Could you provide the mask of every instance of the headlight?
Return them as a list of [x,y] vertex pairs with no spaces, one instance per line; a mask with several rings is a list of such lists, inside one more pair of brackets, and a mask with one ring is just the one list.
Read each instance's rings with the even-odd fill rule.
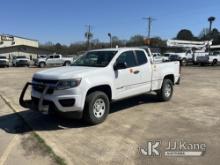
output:
[[64,80],[62,80],[58,81],[57,85],[57,89],[60,90],[62,90],[76,87],[80,84],[81,80],[80,78],[78,79]]

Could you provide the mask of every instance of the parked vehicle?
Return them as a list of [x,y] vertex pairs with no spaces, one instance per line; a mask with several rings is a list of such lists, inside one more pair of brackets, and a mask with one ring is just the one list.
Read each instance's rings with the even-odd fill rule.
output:
[[192,58],[193,56],[191,51],[188,51],[179,53],[177,52],[169,53],[169,60],[174,61],[179,61],[181,65],[182,66],[186,66],[187,64],[188,63],[192,61]]
[[44,58],[38,58],[35,64],[39,67],[42,68],[48,66],[68,66],[72,64],[73,63],[73,59],[72,57],[68,58],[64,58],[63,56],[59,54],[54,54],[56,55],[49,55],[48,58],[42,57]]
[[0,56],[0,67],[9,67],[9,61],[6,56]]
[[[97,124],[103,122],[106,118],[110,110],[110,103],[116,101],[145,93],[155,91],[160,99],[163,101],[169,101],[173,94],[173,85],[179,83],[180,79],[180,66],[179,62],[172,62],[154,63],[151,57],[153,57],[149,49],[147,52],[143,49],[137,48],[116,48],[112,49],[102,49],[90,51],[75,61],[72,66],[55,68],[42,71],[35,73],[33,76],[32,82],[28,82],[25,86],[20,97],[20,104],[24,107],[29,107],[31,102],[36,110],[44,112],[56,111],[66,113],[70,112],[92,124]],[[32,85],[32,99],[24,101],[24,95],[29,85]]]
[[216,51],[215,52],[208,54],[204,56],[198,56],[197,58],[197,62],[201,65],[209,64],[213,65],[213,66],[218,64],[220,61],[220,52]]
[[181,48],[183,49],[182,52],[175,52],[171,55],[174,57],[169,57],[173,60],[177,60],[180,61],[181,65],[184,66],[188,64],[189,63],[197,64],[197,60],[196,62],[198,56],[202,56],[205,55],[207,47],[210,47],[212,44],[212,40],[210,41],[194,41],[176,40],[167,40],[167,45],[168,47]]
[[154,62],[163,62],[168,61],[168,59],[166,55],[164,55],[164,56],[159,53],[152,53],[153,58]]
[[30,59],[25,56],[15,56],[12,61],[12,65],[16,67],[19,66],[30,66]]

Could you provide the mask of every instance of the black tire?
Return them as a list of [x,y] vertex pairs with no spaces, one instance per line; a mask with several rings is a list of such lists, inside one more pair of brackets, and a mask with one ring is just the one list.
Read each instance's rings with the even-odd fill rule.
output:
[[186,66],[187,65],[187,61],[184,57],[181,61],[181,66]]
[[71,64],[71,62],[67,61],[64,63],[64,66],[70,66]]
[[39,65],[40,68],[44,68],[46,64],[44,62],[40,62]]
[[218,62],[217,59],[214,59],[212,63],[212,67],[213,66],[217,65]]
[[[157,90],[157,94],[160,100],[163,101],[169,101],[171,98],[173,94],[173,82],[169,79],[164,79],[161,89],[158,91]],[[170,89],[170,93],[168,95],[167,91],[167,87],[168,88]]]
[[[88,123],[93,125],[101,123],[106,119],[109,113],[110,105],[109,99],[107,95],[104,92],[98,91],[94,92],[93,92],[88,95],[87,95],[86,99],[84,112],[83,115],[83,119]],[[97,101],[102,101],[102,105],[103,103],[105,104],[105,108],[101,107],[101,111],[104,109],[104,112],[99,112],[95,111],[98,109],[95,109],[95,103],[99,102]],[[96,117],[99,116],[101,117]],[[101,115],[99,114],[103,114]]]

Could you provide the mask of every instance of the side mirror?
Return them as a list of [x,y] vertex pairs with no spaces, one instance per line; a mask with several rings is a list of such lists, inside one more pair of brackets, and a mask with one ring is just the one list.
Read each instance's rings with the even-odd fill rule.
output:
[[127,67],[127,63],[125,62],[121,63],[115,63],[113,67],[114,69],[115,70],[119,70],[128,68]]

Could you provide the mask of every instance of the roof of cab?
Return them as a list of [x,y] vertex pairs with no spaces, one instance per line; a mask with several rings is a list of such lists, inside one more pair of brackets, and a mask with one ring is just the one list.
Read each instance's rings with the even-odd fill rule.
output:
[[133,50],[142,50],[147,48],[137,47],[123,47],[121,48],[109,48],[99,49],[89,50],[92,51],[120,51]]

